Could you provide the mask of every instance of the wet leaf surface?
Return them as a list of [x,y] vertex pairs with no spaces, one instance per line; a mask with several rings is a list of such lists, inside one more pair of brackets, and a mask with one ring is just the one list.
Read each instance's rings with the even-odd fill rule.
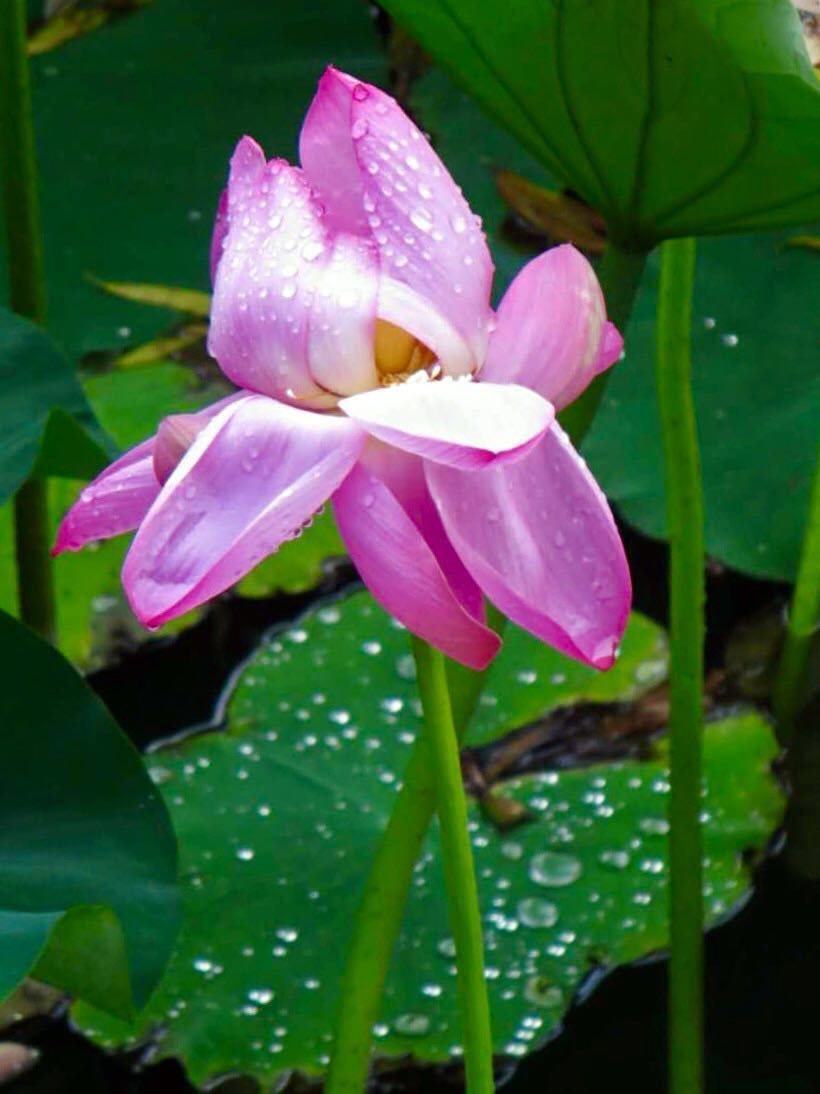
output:
[[[318,1075],[324,1067],[347,933],[369,864],[420,723],[407,638],[363,593],[320,607],[269,641],[246,665],[226,703],[226,731],[202,734],[150,756],[151,771],[170,805],[182,848],[187,923],[164,981],[137,1025],[128,1029],[83,1009],[76,1017],[103,1044],[156,1037],[160,1056],[181,1056],[194,1083],[234,1069],[268,1084],[291,1068]],[[571,999],[591,988],[603,970],[665,946],[667,748],[662,740],[648,748],[644,757],[560,771],[560,765],[506,780],[494,787],[532,819],[505,834],[473,807],[471,820],[487,939],[487,957],[497,1051],[517,1058],[554,1034]],[[745,895],[749,881],[748,855],[761,852],[781,816],[783,798],[768,769],[776,750],[769,728],[756,714],[738,711],[715,720],[707,729],[704,809],[707,907],[710,921],[721,918]],[[449,937],[437,839],[432,834],[420,863],[376,1034],[377,1052],[387,1059],[411,1054],[424,1061],[452,1061],[459,1051],[452,941]],[[563,701],[568,693],[536,669],[540,644],[511,632],[477,722],[476,738],[496,736]],[[655,663],[662,648],[657,628],[637,620],[620,659],[632,672],[621,678],[625,695],[632,695],[645,647],[641,631],[651,634]]]

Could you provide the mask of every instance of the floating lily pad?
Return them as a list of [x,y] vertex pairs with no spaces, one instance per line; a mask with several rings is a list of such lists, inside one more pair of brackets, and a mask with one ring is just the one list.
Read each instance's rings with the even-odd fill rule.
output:
[[[324,1069],[347,937],[367,871],[421,721],[406,636],[362,593],[318,609],[268,642],[246,666],[226,704],[226,731],[205,733],[151,755],[151,771],[170,805],[181,846],[187,922],[163,982],[136,1026],[126,1027],[83,1009],[77,1017],[94,1038],[109,1046],[155,1036],[160,1056],[179,1056],[195,1084],[229,1070],[253,1075],[266,1088],[290,1068],[317,1075]],[[471,821],[487,940],[487,965],[497,1052],[521,1056],[555,1032],[574,994],[602,970],[666,946],[666,746],[661,741],[643,761],[525,775],[496,788],[526,806],[534,819],[503,836],[473,808]],[[709,921],[724,917],[749,889],[748,851],[761,851],[781,816],[783,798],[768,769],[776,749],[769,727],[756,715],[738,713],[710,725],[706,734],[705,893]],[[433,832],[420,861],[376,1036],[377,1053],[390,1058],[410,1053],[423,1061],[446,1061],[460,1052],[453,942],[449,935],[437,837]],[[537,641],[512,634],[495,668],[490,690],[497,703],[481,709],[479,735],[513,728],[520,717],[555,706],[562,694],[546,672],[528,679],[541,653]],[[623,694],[634,690],[633,633],[640,648],[653,625],[634,621],[621,658],[633,666]]]
[[[698,242],[693,349],[694,390],[701,444],[706,513],[706,544],[710,554],[745,573],[777,579],[794,579],[805,522],[810,481],[815,459],[817,407],[820,403],[820,373],[817,368],[819,325],[816,310],[807,305],[807,290],[819,277],[816,252],[786,247],[788,232]],[[626,358],[612,373],[602,408],[585,445],[585,455],[607,494],[629,521],[648,534],[662,537],[666,524],[662,456],[654,382],[655,328],[658,264],[651,259],[628,331]],[[498,293],[537,248],[509,231],[510,212],[499,195],[493,176],[496,168],[509,168],[543,185],[551,185],[545,173],[511,137],[487,121],[476,106],[438,71],[420,81],[413,93],[413,108],[475,209],[483,216],[498,269]]]

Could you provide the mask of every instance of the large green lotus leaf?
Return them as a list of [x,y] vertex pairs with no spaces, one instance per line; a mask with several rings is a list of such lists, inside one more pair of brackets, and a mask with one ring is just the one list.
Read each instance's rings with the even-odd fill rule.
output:
[[306,5],[245,0],[159,0],[33,61],[35,118],[38,142],[50,309],[50,329],[73,356],[152,337],[173,315],[102,294],[88,279],[88,273],[108,280],[208,287],[208,251],[213,214],[234,145],[243,132],[253,134],[270,154],[294,158],[300,125],[323,68],[330,61],[376,83],[385,79],[386,69],[368,8],[358,0],[320,0]]
[[[246,666],[227,701],[224,732],[209,732],[154,754],[149,762],[172,810],[181,848],[187,918],[175,956],[159,989],[137,1024],[129,1028],[82,1009],[77,1018],[94,1037],[109,1045],[156,1035],[160,1056],[180,1056],[195,1083],[234,1069],[254,1076],[266,1087],[291,1067],[317,1075],[325,1065],[345,946],[369,865],[420,724],[407,637],[362,593],[318,609],[268,642]],[[595,971],[634,959],[666,946],[666,745],[660,742],[645,761],[526,775],[499,788],[532,811],[533,820],[503,836],[473,808],[471,822],[487,939],[487,957],[497,1051],[520,1056],[555,1032],[572,997]],[[705,891],[710,922],[725,915],[749,888],[747,851],[762,849],[782,812],[782,796],[769,771],[776,744],[759,716],[739,713],[710,726],[706,734]],[[433,833],[420,860],[376,1035],[379,1054],[445,1061],[459,1051],[456,987],[437,837]],[[478,737],[497,734],[560,703],[565,694],[547,673],[532,674],[542,655],[536,640],[512,633],[493,673],[490,705],[480,707]],[[649,633],[657,656],[658,629],[635,619],[621,655],[633,673],[620,694],[632,695]]]
[[[58,610],[58,645],[68,658],[87,669],[106,663],[117,650],[146,638],[146,634],[126,603],[119,572],[131,538],[127,536],[89,546],[81,552],[61,554],[54,563]],[[87,378],[85,387],[94,410],[121,447],[127,448],[154,432],[162,416],[194,410],[224,396],[230,389],[219,379],[199,375],[188,367],[167,362],[140,369],[105,371]],[[262,563],[239,585],[239,593],[249,596],[270,595],[280,589],[293,594],[313,587],[321,578],[323,561],[332,556],[345,554],[329,509],[323,513],[298,537]],[[0,607],[13,613],[18,609],[14,567],[11,506],[0,509]],[[53,531],[86,482],[71,480],[50,481],[49,498]],[[188,625],[199,613],[195,611],[165,626],[162,633],[171,633]]]
[[799,223],[820,215],[820,91],[802,39],[798,17],[789,0],[598,0],[582,3],[559,0],[510,4],[494,0],[387,0],[386,7],[480,104],[546,166],[606,216],[613,235],[631,246],[648,246],[668,236],[733,232]]
[[52,647],[0,611],[0,651],[7,683],[0,695],[0,735],[4,757],[0,774],[0,999],[5,998],[28,973],[126,1018],[143,1006],[165,967],[181,920],[176,848],[167,808],[146,773],[140,757],[92,691]]
[[0,503],[11,497],[26,478],[33,474],[73,476],[94,474],[104,465],[112,450],[107,438],[102,433],[70,363],[43,331],[27,320],[0,307],[0,418],[4,424],[0,443]]
[[[785,232],[705,241],[698,246],[693,347],[694,384],[704,475],[707,550],[715,557],[746,573],[790,580],[795,574],[806,515],[816,440],[817,407],[820,403],[820,374],[817,367],[820,326],[805,296],[818,277],[818,254],[806,248],[787,247]],[[628,332],[626,360],[612,372],[604,402],[585,445],[585,453],[600,483],[625,517],[650,535],[663,536],[665,519],[662,454],[653,377],[658,266],[650,259]],[[545,185],[549,181],[515,140],[485,119],[473,103],[439,72],[433,72],[418,84],[413,93],[413,109],[460,181],[474,209],[483,216],[498,268],[496,289],[499,293],[534,251],[506,229],[509,212],[495,186],[494,171],[505,166]]]

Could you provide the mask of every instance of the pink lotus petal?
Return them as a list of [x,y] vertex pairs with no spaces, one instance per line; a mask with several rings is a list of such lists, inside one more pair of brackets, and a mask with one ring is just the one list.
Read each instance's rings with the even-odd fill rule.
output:
[[277,398],[312,406],[332,405],[335,400],[312,380],[308,367],[308,329],[314,295],[323,265],[306,257],[326,250],[326,236],[319,208],[302,173],[279,159],[266,164],[263,152],[248,136],[240,141],[232,158],[228,192],[228,228],[216,274],[207,347],[227,376],[239,386]]
[[449,173],[420,131],[388,94],[331,68],[326,71],[304,125],[300,145],[301,160],[313,186],[322,193],[336,223],[351,231],[362,231],[359,209],[365,212],[369,228],[380,250],[384,274],[405,284],[446,316],[469,346],[474,368],[484,359],[490,316],[489,304],[493,265],[481,227]]
[[523,267],[508,289],[498,309],[496,326],[490,340],[487,356],[481,375],[483,380],[520,383],[539,392],[560,410],[574,400],[601,369],[609,366],[620,353],[620,345],[616,346],[617,333],[606,320],[604,299],[594,271],[587,260],[569,244],[550,249]]
[[619,360],[622,354],[624,345],[623,337],[613,323],[607,321],[604,325],[603,333],[596,360],[593,366],[593,371],[596,375],[610,367]]
[[188,449],[205,426],[227,406],[233,402],[244,397],[244,393],[235,393],[196,412],[169,416],[162,420],[153,443],[153,463],[154,475],[160,484],[165,484]]
[[217,206],[212,234],[209,259],[210,273],[212,285],[215,280],[217,268],[221,259],[226,235],[228,230],[228,192],[226,188],[220,195]]
[[358,464],[335,493],[333,503],[339,531],[363,580],[376,600],[411,631],[454,659],[476,670],[484,668],[496,654],[500,645],[497,635],[474,618],[460,603],[427,542],[386,484],[364,464]]
[[420,458],[376,441],[371,441],[364,451],[361,461],[390,491],[420,532],[436,559],[446,580],[464,609],[478,621],[484,623],[486,614],[482,592],[464,566],[446,535],[442,522],[428,489],[423,462]]
[[601,669],[610,668],[629,613],[631,594],[630,576],[620,539],[604,495],[558,425],[554,424],[544,439],[519,461],[465,475],[445,466],[426,464],[427,479],[448,536],[465,565],[491,601],[513,621],[570,656]]
[[208,424],[182,459],[140,527],[123,567],[123,582],[135,613],[146,626],[156,626],[197,606],[234,584],[260,561],[300,531],[349,472],[367,437],[350,419],[297,409],[256,395],[233,402]]
[[404,450],[453,467],[468,468],[481,467],[501,457],[518,456],[545,433],[553,419],[553,408],[536,393],[517,385],[472,383],[468,381],[419,381],[384,387],[342,400],[338,406],[376,438]]
[[304,171],[312,186],[321,193],[326,204],[328,224],[334,230],[370,238],[370,229],[364,205],[359,166],[355,155],[352,135],[352,96],[344,76],[329,67],[320,79],[316,94],[305,117],[299,140],[299,157]]
[[303,258],[321,261],[322,267],[311,311],[308,349],[311,375],[317,384],[338,394],[351,395],[376,386],[379,381],[374,359],[374,339],[377,294],[379,286],[379,254],[369,240],[339,233],[328,247],[327,256],[303,249]]
[[104,539],[131,531],[138,526],[160,491],[160,485],[154,473],[152,455],[155,438],[150,438],[124,454],[82,490],[77,500],[65,516],[58,530],[52,554],[57,555],[67,550],[76,551],[90,542]]

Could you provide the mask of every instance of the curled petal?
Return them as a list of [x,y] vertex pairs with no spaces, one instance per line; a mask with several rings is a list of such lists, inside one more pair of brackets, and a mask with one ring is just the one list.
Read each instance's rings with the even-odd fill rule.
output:
[[501,301],[482,374],[484,381],[521,383],[539,392],[560,410],[573,401],[598,373],[616,361],[621,351],[620,337],[612,324],[607,323],[604,299],[594,271],[588,261],[569,244],[549,250],[527,264],[515,278]]
[[463,605],[454,591],[427,541],[386,483],[364,464],[358,464],[340,486],[333,498],[334,511],[342,538],[363,580],[377,601],[412,632],[429,642],[450,657],[477,670],[484,668],[495,655],[500,645],[497,635],[474,617]]
[[379,89],[331,68],[325,72],[303,128],[300,144],[301,161],[312,185],[321,192],[338,225],[351,232],[362,232],[362,209],[370,232],[379,247],[383,273],[413,290],[450,319],[469,349],[474,368],[484,359],[490,314],[489,304],[493,265],[480,224],[431,145],[393,99]]
[[68,550],[76,551],[90,542],[107,538],[131,531],[138,526],[160,491],[160,484],[154,472],[152,455],[155,438],[150,438],[126,453],[107,468],[84,489],[61,523],[52,554],[56,555]]
[[465,565],[486,594],[510,619],[566,654],[603,670],[612,665],[631,605],[631,583],[623,548],[607,502],[585,464],[556,423],[546,436],[519,461],[465,475],[443,466],[426,464],[427,481],[448,536]]
[[353,466],[367,436],[351,421],[341,416],[318,414],[284,405],[263,397],[249,396],[234,401],[207,425],[184,456],[141,525],[124,564],[123,583],[136,615],[146,626],[156,626],[207,601],[239,580],[257,563],[295,535],[320,508]]
[[[348,341],[358,346],[373,328],[378,277],[375,250],[367,267],[362,245],[357,249],[332,246],[322,220],[323,213],[302,172],[277,159],[266,164],[262,149],[248,137],[240,141],[232,159],[227,202],[228,228],[216,274],[208,347],[228,377],[241,387],[304,406],[320,407],[333,406],[337,395],[362,389],[362,370],[352,372],[348,387],[344,366],[338,370],[339,391],[315,380],[310,371],[310,353],[312,348],[321,375],[327,380],[327,352],[322,350],[322,324],[333,309],[340,344]],[[356,305],[345,308],[332,295],[341,280],[355,277]],[[313,339],[314,322],[320,334]]]
[[509,384],[484,384],[465,381],[418,381],[384,387],[342,400],[338,406],[373,436],[391,445],[434,461],[465,469],[480,467],[504,457],[517,457],[543,435],[553,421],[553,410],[550,404],[529,389]]
[[243,397],[239,392],[195,412],[169,416],[162,420],[153,443],[153,466],[156,479],[161,485],[166,482],[184,455],[204,427],[229,404]]

